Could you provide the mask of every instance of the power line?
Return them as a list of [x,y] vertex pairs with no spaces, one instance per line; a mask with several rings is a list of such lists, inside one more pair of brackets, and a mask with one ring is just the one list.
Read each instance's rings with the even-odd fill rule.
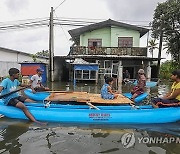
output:
[[54,19],[54,20],[62,22],[62,21],[65,22],[63,21],[68,22],[79,22],[93,24],[98,22],[87,21],[79,20],[74,20],[62,19],[56,18],[58,19]]
[[[19,29],[28,28],[40,27],[44,26],[48,26],[49,24],[49,19],[45,18],[39,18],[37,19],[43,19],[41,20],[35,20],[38,18],[35,19],[30,19],[24,20],[20,20],[21,23],[17,23],[16,21],[16,24],[3,23],[3,25],[1,22],[0,27],[0,31],[7,30]],[[57,14],[56,17],[54,20],[55,21],[54,24],[57,25],[61,26],[62,29],[62,26],[74,26],[78,27],[83,26],[88,26],[88,25],[97,23],[98,22],[83,20],[71,20],[74,19],[79,19],[77,18],[67,18],[61,19],[57,17]],[[134,26],[145,27],[149,28],[152,26],[147,25],[133,24]],[[23,21],[25,22],[22,22]]]
[[[98,22],[103,21],[108,19],[100,19],[86,18],[76,18],[70,17],[72,18],[66,17],[59,17],[62,19],[67,19],[80,20],[93,20],[97,22],[98,20]],[[153,21],[143,20],[145,21],[141,20],[143,21],[137,20],[127,20],[117,19],[119,20],[115,20],[121,22],[121,21],[134,22],[147,22],[148,23]]]
[[[11,24],[4,25],[4,27],[9,27],[19,25],[17,26],[29,25],[39,23],[43,23],[49,20],[41,20],[39,21],[29,22],[16,24],[13,24],[9,25]],[[3,25],[1,26],[0,26],[2,29]]]
[[[67,41],[69,44],[69,40],[62,26],[60,24],[61,29],[62,29]],[[56,13],[54,12],[56,17],[57,17]]]
[[66,1],[67,0],[65,0],[61,2],[54,10],[54,11]]
[[0,22],[0,24],[7,24],[16,23],[17,25],[17,21],[19,23],[29,21],[33,21],[38,19],[39,20],[46,20],[50,18],[46,17],[44,18],[38,18],[30,19],[20,20],[12,21]]

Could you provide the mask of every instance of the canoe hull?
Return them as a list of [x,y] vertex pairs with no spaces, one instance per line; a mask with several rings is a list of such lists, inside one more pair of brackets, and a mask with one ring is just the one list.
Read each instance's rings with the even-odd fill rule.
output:
[[[136,103],[140,103],[141,102],[146,98],[147,98],[148,94],[146,92],[142,94],[135,98],[134,102]],[[130,93],[123,93],[123,95],[130,99],[132,96],[132,94]]]
[[48,97],[50,94],[49,92],[38,92],[34,94],[34,92],[33,94],[31,89],[27,89],[25,90],[24,91],[25,95],[31,99],[37,101],[41,101]]
[[[74,108],[58,107],[52,107],[50,106],[49,108],[33,106],[28,106],[29,111],[33,114],[36,119],[40,121],[52,122],[69,123],[93,124],[142,124],[163,123],[175,122],[179,120],[180,120],[180,112],[179,108],[171,107],[173,108],[164,108],[154,109],[150,106],[146,108],[134,109],[128,106],[123,106],[116,110],[100,107],[100,110],[91,109],[85,108]],[[0,103],[0,113],[9,118],[23,119],[27,119],[23,112],[19,109],[11,106],[6,106],[2,103]]]

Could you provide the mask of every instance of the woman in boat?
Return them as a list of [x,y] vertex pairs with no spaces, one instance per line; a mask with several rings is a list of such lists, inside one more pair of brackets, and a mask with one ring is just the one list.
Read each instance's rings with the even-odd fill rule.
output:
[[113,92],[111,87],[114,81],[112,77],[105,77],[105,82],[101,89],[101,97],[104,99],[116,99],[118,96],[117,92]]
[[143,69],[139,69],[138,72],[138,82],[136,86],[134,87],[133,88],[131,91],[132,96],[131,99],[133,102],[135,98],[140,95],[144,93],[144,91],[146,84],[146,79],[145,74]]
[[180,69],[173,71],[171,77],[172,80],[174,81],[171,87],[171,89],[166,95],[161,98],[157,98],[152,101],[152,105],[156,108],[160,107],[164,107],[179,106],[180,104]]
[[[35,119],[33,115],[29,112],[27,108],[24,104],[25,101],[31,102],[35,102],[34,101],[19,95],[17,92],[10,95],[4,98],[3,99],[5,105],[12,106],[16,107],[22,110],[26,116],[28,118],[33,122],[40,123],[38,124],[43,124]],[[3,80],[0,85],[0,89],[1,95],[6,94],[8,93],[16,90],[18,86],[25,87],[30,87],[27,85],[22,84],[18,81],[19,75],[19,70],[16,68],[13,68],[9,69],[9,75],[10,77]]]

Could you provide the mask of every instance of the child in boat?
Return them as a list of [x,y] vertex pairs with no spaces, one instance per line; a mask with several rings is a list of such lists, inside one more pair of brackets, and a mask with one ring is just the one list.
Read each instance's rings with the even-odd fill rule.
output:
[[32,92],[34,93],[42,91],[47,91],[50,89],[48,87],[44,87],[42,83],[42,75],[44,70],[40,68],[39,68],[36,70],[37,72],[38,73],[32,76],[30,81]]
[[138,82],[136,86],[132,88],[134,89],[131,90],[132,97],[131,98],[131,99],[133,102],[135,98],[141,94],[145,93],[144,92],[144,91],[146,84],[146,79],[145,74],[143,69],[139,69],[138,72]]
[[179,106],[180,104],[180,69],[173,71],[171,77],[172,80],[174,81],[171,87],[171,89],[166,95],[161,98],[157,98],[153,100],[152,99],[152,103],[153,107],[157,108],[160,107],[164,107]]
[[[16,107],[22,110],[26,116],[28,118],[33,122],[34,122],[41,124],[45,124],[36,120],[33,115],[29,112],[27,108],[24,104],[25,101],[31,102],[35,102],[33,100],[26,98],[22,96],[20,96],[17,92],[3,98],[5,105],[12,106]],[[8,93],[16,90],[18,86],[24,87],[28,87],[31,85],[26,85],[22,84],[18,81],[19,75],[19,70],[16,68],[12,68],[10,69],[9,70],[9,75],[10,77],[3,80],[0,85],[0,89],[1,95],[6,94]]]
[[118,96],[119,95],[115,92],[113,92],[111,87],[114,81],[112,77],[105,77],[105,84],[102,86],[101,91],[101,97],[104,99],[116,99]]

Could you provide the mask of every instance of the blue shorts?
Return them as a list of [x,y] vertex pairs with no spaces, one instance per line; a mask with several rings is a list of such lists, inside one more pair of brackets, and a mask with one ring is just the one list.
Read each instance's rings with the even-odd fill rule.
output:
[[106,95],[102,95],[100,96],[104,99],[114,99],[114,95],[112,94],[108,94]]

